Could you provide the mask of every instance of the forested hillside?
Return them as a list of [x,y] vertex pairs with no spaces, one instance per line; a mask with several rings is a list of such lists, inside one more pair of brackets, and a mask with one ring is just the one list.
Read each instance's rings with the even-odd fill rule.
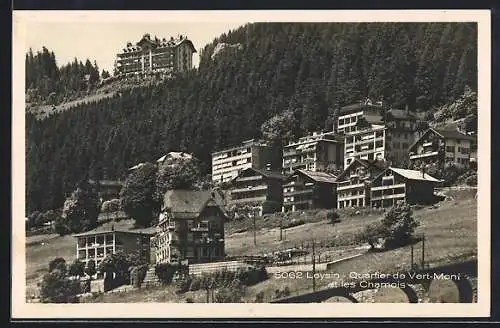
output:
[[[115,179],[125,175],[127,168],[140,162],[154,160],[170,150],[191,152],[203,161],[207,173],[210,168],[210,152],[259,135],[261,124],[274,115],[290,109],[294,114],[297,122],[291,135],[299,136],[309,131],[331,128],[333,114],[339,107],[369,97],[373,100],[381,99],[396,108],[408,106],[410,110],[430,111],[463,95],[465,85],[477,91],[476,24],[428,23],[270,24],[257,23],[246,26],[221,36],[203,49],[198,69],[164,82],[159,86],[143,87],[125,91],[120,95],[94,103],[88,103],[38,122],[32,114],[27,114],[26,126],[27,148],[27,211],[52,209],[63,205],[65,193],[72,191],[76,182],[88,173],[95,178]],[[222,51],[212,59],[213,49],[221,42],[243,45],[238,51]]]

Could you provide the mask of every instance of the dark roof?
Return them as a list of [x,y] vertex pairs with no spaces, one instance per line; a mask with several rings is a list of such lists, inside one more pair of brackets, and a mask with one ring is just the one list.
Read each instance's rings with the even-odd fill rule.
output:
[[175,213],[179,214],[183,213],[192,216],[198,216],[204,208],[208,201],[212,199],[211,192],[207,190],[193,191],[195,190],[170,190],[165,193],[164,198],[162,209],[168,208],[175,215]]
[[313,180],[317,182],[330,183],[335,183],[337,177],[331,174],[324,172],[318,172],[300,169],[295,172],[299,172],[307,176]]
[[131,231],[123,230],[116,230],[106,229],[108,230],[89,231],[75,234],[71,235],[74,237],[91,236],[92,236],[111,233],[116,233],[134,235],[141,235],[150,236],[154,235],[154,233],[142,232]]
[[380,173],[375,179],[376,180],[388,170],[390,170],[400,175],[406,179],[410,180],[421,181],[432,182],[436,183],[442,181],[433,177],[426,173],[419,170],[401,169],[403,168],[400,168],[390,167]]
[[348,105],[341,108],[339,112],[342,114],[351,113],[349,112],[354,112],[366,109],[381,109],[382,107],[378,105],[361,103],[356,103],[354,104]]
[[241,171],[252,170],[268,178],[271,178],[283,180],[285,179],[285,177],[281,172],[272,170],[262,169],[252,168],[248,168],[248,169]]
[[475,140],[476,138],[472,136],[467,135],[459,132],[455,130],[439,129],[431,129],[433,130],[440,135],[445,138],[453,139],[466,140]]
[[380,161],[374,160],[368,160],[356,158],[353,159],[353,160],[344,170],[337,178],[336,181],[337,181],[344,176],[345,172],[349,172],[348,171],[352,165],[353,166],[356,162],[367,168],[373,167],[376,171],[382,171],[386,169],[385,163]]

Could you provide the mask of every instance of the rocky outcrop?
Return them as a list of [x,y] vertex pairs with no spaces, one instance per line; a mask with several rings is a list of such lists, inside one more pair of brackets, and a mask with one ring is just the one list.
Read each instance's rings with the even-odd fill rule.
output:
[[239,43],[236,44],[220,43],[218,44],[217,44],[211,56],[212,59],[216,58],[220,53],[230,50],[234,51],[238,51],[243,49],[243,45]]

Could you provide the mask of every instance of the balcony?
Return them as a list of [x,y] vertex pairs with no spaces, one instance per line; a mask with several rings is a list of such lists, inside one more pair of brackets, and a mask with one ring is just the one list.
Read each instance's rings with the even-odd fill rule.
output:
[[352,189],[357,188],[363,188],[365,186],[364,183],[357,183],[359,184],[354,184],[340,185],[337,187],[337,191]]
[[400,194],[387,195],[377,196],[372,196],[371,201],[383,200],[388,199],[404,199],[406,196],[406,194],[404,193]]
[[242,188],[234,189],[230,192],[232,193],[234,193],[249,192],[254,191],[265,190],[267,189],[267,185],[261,185],[257,186],[254,186]]
[[302,195],[312,193],[312,189],[306,189],[304,190],[298,190],[290,192],[288,192],[284,193],[284,197],[294,196],[298,195]]
[[190,229],[190,231],[195,232],[208,232],[209,230],[209,228],[208,227],[204,227],[198,226],[199,227],[194,227]]
[[237,179],[238,181],[243,182],[248,181],[252,181],[261,180],[262,178],[262,176],[252,176],[248,177],[241,177]]
[[401,184],[394,184],[382,186],[372,187],[371,190],[373,191],[384,190],[400,188],[405,188],[405,184],[403,183]]
[[346,196],[342,197],[341,195],[338,195],[338,201],[352,200],[355,199],[364,199],[365,197],[365,195],[363,194],[359,195]]
[[415,159],[429,157],[436,156],[440,153],[437,151],[433,151],[431,152],[426,152],[419,154],[410,155],[409,158],[411,159]]
[[240,204],[252,202],[262,202],[266,201],[266,196],[259,196],[261,197],[256,197],[246,198],[231,200],[231,203],[234,204]]

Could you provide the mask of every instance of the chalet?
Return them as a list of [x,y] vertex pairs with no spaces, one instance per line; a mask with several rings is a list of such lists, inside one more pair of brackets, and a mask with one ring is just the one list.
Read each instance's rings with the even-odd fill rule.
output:
[[[122,181],[114,180],[100,180],[98,183],[98,191],[99,197],[101,201],[105,201],[116,198],[119,198],[119,194],[122,188],[124,183]],[[93,180],[89,180],[89,184],[90,183],[94,185],[97,183]]]
[[189,263],[201,263],[221,260],[225,257],[224,248],[224,227],[226,216],[214,199],[211,191],[175,190],[170,190],[165,193],[155,237],[156,253],[156,263],[180,262],[185,260]]
[[471,153],[475,152],[476,144],[476,137],[461,133],[455,130],[449,130],[429,128],[422,136],[411,145],[408,151],[410,161],[414,167],[436,163],[442,168],[445,164],[450,162],[462,167],[468,167],[471,163]]
[[336,177],[331,174],[323,172],[318,172],[303,170],[297,170],[285,180],[283,187],[283,206],[282,211],[284,212],[302,210],[317,208],[335,208],[336,206],[335,185]]
[[77,239],[76,248],[76,258],[80,261],[86,264],[90,261],[95,260],[96,268],[107,255],[122,252],[126,254],[137,253],[149,263],[150,257],[150,240],[153,234],[127,231],[113,230],[95,231],[91,231],[72,235]]
[[370,190],[371,194],[370,198],[372,207],[390,207],[394,205],[399,201],[410,204],[430,204],[434,199],[434,189],[439,180],[429,175],[423,171],[405,169],[389,167],[379,174],[373,181]]
[[238,206],[250,205],[259,209],[260,215],[268,213],[273,213],[281,210],[283,200],[282,183],[285,177],[279,172],[273,171],[269,167],[265,169],[248,168],[240,172],[238,176],[231,181],[231,197],[230,204]]
[[336,179],[337,185],[337,208],[352,207],[364,207],[370,205],[370,188],[372,180],[382,172],[385,168],[385,163],[381,161],[372,161],[355,158],[351,163]]

